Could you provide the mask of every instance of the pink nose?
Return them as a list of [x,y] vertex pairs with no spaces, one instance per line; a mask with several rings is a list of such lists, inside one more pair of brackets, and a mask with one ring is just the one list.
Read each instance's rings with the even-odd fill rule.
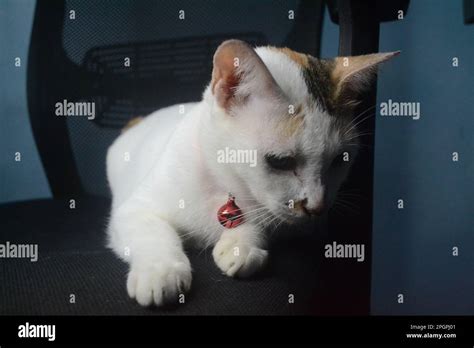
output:
[[308,202],[305,198],[302,202],[302,206],[303,210],[307,215],[311,215],[314,216],[314,215],[318,216],[322,214],[324,210],[324,204],[323,200],[319,201],[316,205],[312,206],[308,206],[307,203]]

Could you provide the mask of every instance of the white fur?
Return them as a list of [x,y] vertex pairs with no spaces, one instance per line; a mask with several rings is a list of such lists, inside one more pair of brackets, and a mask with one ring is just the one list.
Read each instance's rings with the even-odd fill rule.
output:
[[[321,179],[326,166],[321,159],[336,155],[341,149],[341,134],[332,129],[333,122],[330,117],[308,104],[309,95],[299,67],[284,54],[267,48],[259,48],[255,50],[262,59],[283,92],[284,97],[252,98],[237,111],[238,115],[229,116],[220,108],[208,87],[201,102],[185,104],[185,115],[179,114],[179,106],[173,106],[156,111],[120,136],[109,149],[107,156],[107,174],[113,196],[112,210],[108,232],[110,247],[123,259],[131,264],[127,284],[128,294],[142,305],[146,305],[177,301],[179,294],[189,289],[191,282],[191,265],[183,250],[183,241],[190,239],[203,246],[215,245],[213,255],[217,266],[229,276],[249,276],[265,265],[267,253],[264,249],[264,227],[272,220],[289,220],[300,217],[297,212],[290,211],[285,204],[289,199],[308,199],[308,204],[315,204],[321,199],[324,189]],[[308,155],[307,163],[298,175],[267,175],[263,155],[268,152],[290,152],[295,150]],[[226,202],[228,192],[232,192],[244,212],[258,208],[263,213],[258,221],[258,210],[241,225],[226,231],[216,219],[217,209]],[[259,165],[254,169],[245,164],[216,164],[216,151],[225,147],[257,149]],[[282,138],[275,136],[275,131],[287,115],[288,103],[303,106],[306,115],[303,129],[293,137]],[[245,87],[252,93],[252,80]]]

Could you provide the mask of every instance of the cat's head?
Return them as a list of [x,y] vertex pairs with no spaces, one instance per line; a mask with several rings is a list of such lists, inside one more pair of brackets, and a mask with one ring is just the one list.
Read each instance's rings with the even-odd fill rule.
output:
[[[357,124],[364,117],[354,118],[353,111],[373,79],[378,64],[394,56],[396,52],[323,60],[289,50],[270,47],[253,48],[241,41],[229,40],[220,45],[214,56],[214,67],[209,91],[212,108],[212,121],[215,132],[213,142],[232,163],[227,167],[245,186],[255,200],[281,219],[289,222],[324,213],[332,205],[356,155],[359,143]],[[255,163],[244,163],[253,159],[255,155]]]

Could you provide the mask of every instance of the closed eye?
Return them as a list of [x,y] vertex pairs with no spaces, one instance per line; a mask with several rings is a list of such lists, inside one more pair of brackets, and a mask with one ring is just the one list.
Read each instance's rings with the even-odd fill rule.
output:
[[296,168],[297,162],[295,157],[291,156],[279,156],[272,154],[268,154],[266,155],[265,156],[265,160],[269,167],[276,170],[285,171],[293,170]]

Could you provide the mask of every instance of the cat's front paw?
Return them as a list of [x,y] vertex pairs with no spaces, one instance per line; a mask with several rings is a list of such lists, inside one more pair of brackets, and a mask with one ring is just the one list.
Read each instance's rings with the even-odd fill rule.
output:
[[192,277],[190,264],[186,257],[186,260],[164,260],[152,262],[148,262],[132,263],[130,273],[129,271],[127,282],[127,290],[130,297],[135,298],[140,305],[147,306],[154,304],[158,306],[170,303],[177,303],[180,296],[190,289]]
[[226,275],[233,277],[247,277],[252,275],[263,268],[266,264],[268,256],[268,251],[253,246],[241,241],[237,238],[228,237],[226,238],[222,238],[218,241],[213,250],[213,257],[216,264]]

